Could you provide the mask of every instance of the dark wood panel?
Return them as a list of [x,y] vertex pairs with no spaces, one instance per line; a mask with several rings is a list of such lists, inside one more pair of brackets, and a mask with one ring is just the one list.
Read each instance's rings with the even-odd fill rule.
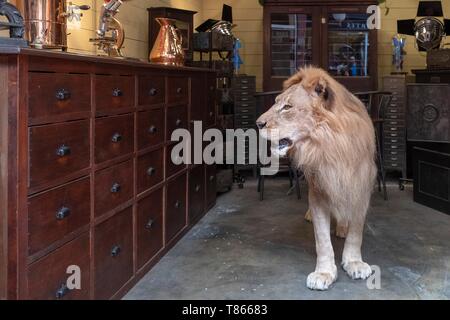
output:
[[138,77],[139,85],[139,89],[138,104],[142,106],[143,105],[151,105],[165,103],[166,94],[165,83],[165,77],[157,74],[150,74],[144,75]]
[[[180,154],[176,153],[172,158],[172,152],[174,147],[178,145],[178,143],[174,143],[166,147],[166,178],[168,178],[174,175],[180,171],[184,169],[188,166],[184,163],[182,158],[184,155],[183,151]],[[174,161],[178,163],[180,161],[182,161],[181,164],[175,164]]]
[[[89,240],[89,235],[85,234],[63,246],[42,259],[29,266],[28,271],[28,293],[27,298],[34,300],[73,299],[89,299],[90,295],[90,270],[89,263],[90,259]],[[68,289],[67,281],[73,273],[67,273],[69,266],[79,267],[80,275],[80,289]],[[74,284],[70,280],[68,284]]]
[[163,161],[164,155],[164,148],[161,148],[143,155],[139,156],[137,162],[137,192],[141,193],[150,188],[163,181],[164,177],[164,165]]
[[208,76],[207,79],[206,89],[207,91],[207,97],[205,114],[206,120],[206,127],[210,127],[215,125],[216,121],[216,78],[212,76]]
[[188,78],[185,76],[168,76],[168,86],[167,90],[168,92],[168,104],[188,104],[188,97],[189,99],[188,90]]
[[163,246],[163,193],[164,189],[160,188],[138,202],[137,209],[137,262],[138,268],[140,268],[160,251]]
[[137,130],[138,148],[140,150],[149,147],[157,145],[164,142],[165,128],[165,111],[163,108],[139,112],[137,116],[138,118]]
[[177,233],[185,227],[186,223],[186,175],[184,174],[177,178],[172,181],[168,183],[167,188],[166,203],[165,224],[165,232],[166,244],[175,237]]
[[29,155],[29,169],[30,173],[29,186],[34,187],[40,184],[53,180],[89,167],[90,161],[90,149],[89,120],[78,121],[60,124],[33,127],[29,129],[30,148]]
[[206,182],[205,180],[206,192],[206,208],[208,209],[215,204],[216,200],[216,166],[214,165],[209,165],[205,166],[205,176]]
[[108,299],[130,279],[133,273],[133,247],[132,224],[132,208],[128,208],[95,227],[94,254],[94,263],[95,299]]
[[97,112],[107,111],[116,109],[133,107],[135,94],[134,89],[134,77],[130,76],[96,75],[95,78],[95,100]]
[[49,73],[29,73],[28,103],[29,109],[29,117],[31,122],[49,122],[63,118],[64,120],[79,119],[85,117],[89,117],[91,108],[90,83],[90,76],[86,74],[71,74]]
[[98,119],[95,122],[95,162],[98,163],[131,153],[133,151],[134,143],[134,117],[132,113],[127,115],[107,117]]
[[133,195],[133,161],[131,160],[97,172],[95,176],[95,200],[94,204],[95,212],[95,216],[98,216],[111,210],[127,201],[132,199]]
[[204,75],[193,77],[191,79],[191,92],[190,113],[190,117],[191,121],[206,121],[206,110],[205,108],[207,95],[205,95],[205,91],[206,81]]
[[182,129],[182,128],[186,129],[188,128],[187,123],[188,119],[187,112],[187,107],[188,106],[184,105],[182,106],[172,107],[167,109],[167,115],[166,140],[169,141],[171,140],[171,136],[173,131],[177,129]]
[[195,221],[201,216],[205,209],[205,169],[203,165],[199,165],[192,169],[189,173],[189,212],[188,210],[189,224]]
[[85,178],[29,198],[28,205],[29,255],[33,254],[44,249],[51,244],[67,235],[88,224],[90,220],[90,178]]

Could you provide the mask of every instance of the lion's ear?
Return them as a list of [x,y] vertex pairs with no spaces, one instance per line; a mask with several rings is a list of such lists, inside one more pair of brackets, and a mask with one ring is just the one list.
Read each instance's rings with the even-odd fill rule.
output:
[[323,79],[319,79],[315,85],[314,87],[314,91],[316,92],[318,96],[323,98],[324,100],[328,100],[329,98],[329,90],[326,81]]

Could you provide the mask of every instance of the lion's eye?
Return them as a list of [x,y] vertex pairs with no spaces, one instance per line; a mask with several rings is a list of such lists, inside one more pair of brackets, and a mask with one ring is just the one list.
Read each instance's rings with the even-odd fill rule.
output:
[[287,104],[283,106],[282,110],[285,111],[293,108],[294,107],[288,104]]

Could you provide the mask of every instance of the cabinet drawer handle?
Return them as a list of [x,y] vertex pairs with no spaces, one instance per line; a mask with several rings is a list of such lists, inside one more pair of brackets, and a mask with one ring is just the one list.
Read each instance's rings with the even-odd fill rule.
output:
[[248,82],[248,80],[241,80],[242,85],[243,84],[247,84]]
[[157,128],[154,126],[150,126],[150,129],[149,127],[148,131],[150,134],[155,134],[157,132]]
[[120,88],[115,88],[112,93],[113,97],[119,97],[123,96],[123,94],[122,90],[118,89]]
[[67,284],[62,284],[57,290],[55,294],[56,298],[57,299],[61,299],[70,292],[70,289],[65,285]]
[[182,88],[180,87],[179,86],[176,90],[177,94],[181,94],[182,92]]
[[70,155],[71,151],[70,147],[63,144],[57,149],[56,154],[60,157],[62,157]]
[[60,101],[64,101],[70,99],[71,95],[69,91],[66,89],[62,88],[57,90],[55,95],[56,99]]
[[214,180],[215,176],[213,175],[212,174],[209,178],[210,181],[212,182]]
[[62,220],[66,218],[70,215],[70,209],[64,206],[57,211],[56,215],[56,219],[58,220]]
[[247,101],[250,100],[246,97],[243,97],[242,96],[241,101]]
[[195,187],[195,192],[199,192],[200,190],[200,185],[197,184]]
[[117,183],[114,183],[111,188],[111,190],[110,188],[111,193],[119,193],[121,189],[121,185]]
[[396,139],[391,139],[390,143],[391,142],[392,143],[396,143],[399,141]]
[[111,140],[113,143],[117,143],[121,141],[123,138],[121,134],[117,133],[116,133],[112,136]]
[[215,90],[215,86],[211,85],[210,87],[210,91],[214,91]]
[[117,257],[119,255],[121,251],[121,247],[117,245],[115,245],[111,250],[111,256],[113,257]]
[[209,115],[211,118],[214,114],[212,111],[210,111]]
[[174,207],[177,209],[179,209],[181,205],[180,201],[177,200],[175,203]]
[[176,127],[178,127],[182,124],[182,120],[178,119],[177,119],[175,123]]
[[154,226],[154,221],[151,219],[149,219],[149,220],[145,226],[145,229],[149,230],[153,228],[152,227]]
[[156,169],[152,167],[150,167],[149,169],[148,167],[147,174],[149,176],[151,176],[155,174],[156,173]]
[[149,95],[151,96],[155,96],[157,93],[157,89],[153,88],[152,87],[149,91]]

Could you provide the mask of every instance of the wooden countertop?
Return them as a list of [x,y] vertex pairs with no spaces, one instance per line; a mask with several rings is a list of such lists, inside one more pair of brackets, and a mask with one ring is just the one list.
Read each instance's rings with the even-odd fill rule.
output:
[[113,58],[105,56],[80,54],[64,52],[56,50],[50,50],[27,48],[0,46],[0,55],[24,55],[49,58],[81,61],[98,63],[102,63],[123,65],[127,65],[136,67],[164,69],[170,71],[170,70],[177,71],[204,72],[208,72],[215,73],[216,71],[211,69],[185,66],[181,67],[175,66],[169,66],[152,63],[138,59],[132,58]]

